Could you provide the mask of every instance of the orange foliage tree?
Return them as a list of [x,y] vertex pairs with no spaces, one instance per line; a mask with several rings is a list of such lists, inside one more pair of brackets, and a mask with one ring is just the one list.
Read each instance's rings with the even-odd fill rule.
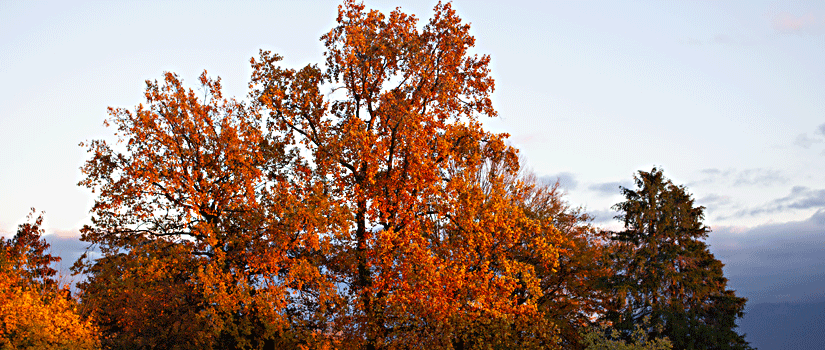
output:
[[13,239],[0,239],[0,349],[93,349],[98,348],[97,330],[89,320],[79,316],[77,301],[71,297],[68,287],[60,286],[55,278],[56,271],[49,265],[53,263],[61,260],[48,254],[49,245],[41,237],[43,233],[41,215],[32,222],[21,224]]
[[[264,52],[253,62],[253,95],[269,112],[270,127],[284,135],[313,157],[311,170],[316,182],[321,183],[344,223],[326,234],[334,248],[322,267],[336,282],[349,307],[337,309],[332,333],[353,347],[371,349],[416,344],[444,347],[475,346],[461,334],[477,334],[480,329],[496,323],[507,335],[490,343],[523,340],[510,331],[537,317],[536,301],[542,294],[533,266],[512,257],[510,251],[529,248],[547,270],[556,265],[559,238],[546,221],[532,219],[513,196],[524,195],[521,182],[506,182],[506,175],[518,172],[517,151],[503,143],[507,135],[485,132],[477,118],[497,116],[489,98],[495,86],[489,74],[489,56],[470,55],[474,39],[449,4],[437,4],[432,20],[420,27],[416,18],[397,10],[387,15],[347,0],[339,9],[338,26],[321,38],[327,48],[325,66],[309,65],[299,70],[280,68],[280,56]],[[522,302],[510,297],[517,290],[526,291]]]
[[255,348],[292,342],[300,334],[312,334],[314,321],[326,325],[326,321],[294,314],[301,308],[323,309],[332,284],[320,274],[316,261],[323,249],[314,228],[326,205],[315,200],[318,190],[303,178],[305,165],[285,148],[282,138],[264,133],[257,108],[222,96],[220,80],[210,80],[205,73],[200,77],[203,98],[184,88],[178,76],[167,72],[163,83],[147,81],[146,106],[140,104],[134,111],[111,108],[107,124],[117,126],[118,144],[111,146],[99,139],[88,144],[92,157],[82,169],[87,177],[79,183],[99,193],[92,210],[92,224],[82,228],[82,239],[100,250],[102,258],[80,260],[75,269],[91,277],[80,285],[91,311],[100,319],[106,345],[131,344],[150,347],[174,339],[187,342],[182,347]]
[[223,98],[219,81],[200,76],[203,98],[184,88],[178,76],[167,72],[163,83],[147,81],[146,104],[131,110],[111,108],[107,123],[117,127],[118,144],[94,141],[87,146],[92,156],[83,169],[86,177],[80,184],[99,194],[92,209],[93,223],[82,230],[82,239],[100,250],[101,258],[80,260],[76,270],[90,276],[81,286],[84,302],[99,321],[106,346],[230,348],[325,347],[377,349],[422,346],[441,348],[520,347],[548,348],[557,344],[554,322],[540,313],[546,290],[545,276],[556,271],[566,239],[544,212],[530,206],[537,196],[533,185],[518,177],[517,150],[505,144],[506,135],[485,132],[478,118],[497,116],[489,98],[495,87],[489,72],[489,57],[470,54],[474,39],[449,4],[437,4],[431,21],[420,27],[417,19],[398,10],[386,15],[347,0],[339,9],[338,25],[321,38],[327,48],[325,66],[310,65],[298,70],[279,67],[280,56],[264,51],[254,60],[249,103]]
[[594,317],[605,312],[607,307],[614,298],[604,287],[605,281],[613,272],[610,256],[611,249],[608,234],[590,225],[590,217],[580,208],[573,208],[566,202],[557,182],[552,185],[540,183],[533,175],[527,175],[524,180],[531,185],[528,197],[524,204],[531,218],[551,223],[553,228],[565,239],[560,240],[558,247],[560,251],[558,264],[553,270],[545,267],[530,253],[518,257],[534,265],[541,282],[542,295],[537,302],[540,312],[559,329],[560,345],[567,349],[582,349],[583,345],[580,334],[591,326]]

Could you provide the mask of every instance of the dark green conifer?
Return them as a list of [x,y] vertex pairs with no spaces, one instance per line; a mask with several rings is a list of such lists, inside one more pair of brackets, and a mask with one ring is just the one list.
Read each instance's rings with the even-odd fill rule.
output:
[[616,247],[616,275],[610,286],[619,297],[614,311],[607,314],[607,318],[628,335],[646,317],[650,319],[649,334],[651,338],[667,336],[673,344],[673,349],[752,349],[736,330],[735,320],[743,315],[746,298],[736,296],[734,291],[727,289],[727,280],[723,274],[723,264],[715,258],[704,241],[711,229],[704,225],[704,207],[696,205],[684,186],[675,185],[663,175],[662,171],[654,167],[650,172],[640,171],[635,178],[636,190],[622,188],[626,200],[613,206],[621,214],[616,218],[623,221],[625,229],[612,237]]

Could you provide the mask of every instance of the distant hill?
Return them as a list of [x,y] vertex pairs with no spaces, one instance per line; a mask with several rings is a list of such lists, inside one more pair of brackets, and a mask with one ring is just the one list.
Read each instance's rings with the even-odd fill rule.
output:
[[802,350],[820,350],[825,349],[825,302],[813,302],[809,303],[762,303],[748,306],[744,317],[739,320],[739,333],[746,333],[746,339],[753,346],[761,350],[781,350],[785,349]]

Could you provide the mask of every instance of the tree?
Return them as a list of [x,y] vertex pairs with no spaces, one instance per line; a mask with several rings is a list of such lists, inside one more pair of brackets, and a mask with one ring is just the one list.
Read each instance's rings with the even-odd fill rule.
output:
[[[532,266],[513,258],[507,252],[528,245],[550,269],[558,255],[554,234],[542,240],[526,241],[525,235],[543,229],[547,222],[530,219],[510,196],[514,185],[484,168],[496,163],[504,174],[518,172],[516,150],[504,144],[505,135],[483,131],[479,116],[497,116],[489,98],[495,86],[489,74],[489,56],[470,55],[474,39],[449,4],[438,4],[429,23],[419,27],[416,18],[395,10],[387,16],[349,0],[339,7],[338,26],[321,38],[327,48],[325,68],[309,65],[299,70],[279,68],[280,56],[264,52],[253,62],[254,97],[269,111],[271,125],[311,154],[314,181],[323,185],[336,212],[342,213],[344,224],[327,233],[334,248],[322,267],[341,286],[348,308],[338,308],[332,333],[339,334],[348,346],[370,349],[398,346],[462,347],[471,345],[450,335],[467,334],[481,325],[496,323],[508,328],[536,317],[536,299],[542,295]],[[522,302],[510,297],[519,288],[530,291]],[[490,176],[490,187],[481,187],[479,176]]]
[[[580,208],[571,207],[560,190],[558,181],[552,185],[540,183],[535,176],[529,174],[522,177],[529,184],[527,200],[523,205],[532,219],[549,222],[545,227],[551,228],[564,239],[556,239],[559,250],[558,265],[551,268],[541,263],[540,259],[531,253],[518,257],[533,265],[541,285],[542,295],[537,302],[540,311],[559,331],[561,346],[566,349],[582,349],[584,345],[581,336],[582,330],[590,328],[594,315],[602,314],[606,311],[605,307],[613,297],[602,287],[603,281],[613,273],[609,255],[608,234],[590,225],[591,217]],[[549,232],[534,232],[534,236],[526,238],[532,240],[554,234]]]
[[98,348],[97,331],[91,321],[80,316],[77,310],[77,303],[66,286],[59,286],[55,278],[56,271],[49,265],[61,259],[47,253],[49,244],[42,239],[42,214],[31,222],[32,216],[30,213],[29,221],[19,226],[16,235],[10,239],[0,239],[0,349],[93,349]]
[[208,348],[215,343],[215,325],[199,314],[210,304],[197,287],[196,282],[197,261],[184,246],[164,241],[148,241],[144,245],[119,254],[104,256],[88,269],[88,280],[79,285],[83,291],[84,309],[94,316],[102,334],[102,344],[107,348],[117,349],[142,348],[168,348],[173,349]]
[[742,316],[746,299],[738,296],[726,287],[727,279],[723,276],[722,263],[713,256],[704,240],[711,230],[703,224],[704,207],[694,205],[694,201],[684,187],[675,185],[665,177],[660,169],[654,168],[649,172],[639,171],[635,179],[637,189],[623,189],[626,200],[613,207],[621,214],[617,217],[624,222],[625,230],[617,233],[613,238],[617,246],[615,279],[612,291],[621,296],[614,312],[608,313],[608,319],[627,334],[645,318],[650,318],[649,336],[654,337],[667,336],[677,349],[750,349],[744,337],[735,332],[735,319]]
[[[529,185],[512,179],[519,169],[517,150],[505,144],[506,135],[484,131],[478,118],[497,116],[490,99],[495,84],[489,74],[489,57],[469,54],[475,39],[448,4],[438,4],[428,25],[418,26],[416,18],[395,10],[387,16],[349,0],[339,7],[338,25],[321,38],[327,48],[324,70],[313,64],[297,70],[279,67],[280,56],[263,51],[253,63],[250,103],[222,98],[220,81],[201,76],[203,98],[184,88],[178,76],[167,72],[163,83],[147,81],[146,102],[133,110],[111,109],[107,123],[117,127],[118,145],[95,140],[88,145],[91,158],[83,168],[86,178],[80,183],[97,193],[91,225],[84,227],[82,239],[100,249],[102,258],[81,260],[76,269],[91,276],[81,286],[84,300],[103,328],[105,345],[171,346],[213,348],[333,347],[370,349],[419,346],[443,348],[504,347],[544,347],[556,336],[538,312],[537,301],[542,295],[536,267],[551,271],[557,263],[561,238],[550,221],[532,217],[524,207]],[[530,263],[513,255],[518,251],[530,252]],[[185,343],[168,343],[197,330]]]
[[[106,346],[167,344],[168,339],[185,340],[200,348],[257,348],[311,341],[311,334],[328,322],[314,317],[321,315],[336,287],[321,275],[317,263],[324,244],[317,234],[316,223],[323,221],[326,205],[318,200],[321,189],[304,180],[306,167],[277,134],[265,134],[258,108],[222,96],[220,81],[207,78],[206,71],[200,78],[203,96],[202,100],[173,73],[166,73],[163,84],[147,80],[146,94],[147,106],[140,105],[133,111],[110,108],[106,124],[117,126],[118,144],[113,147],[100,140],[90,142],[88,150],[93,155],[82,169],[86,177],[80,184],[99,194],[92,210],[92,224],[82,228],[82,240],[101,250],[102,258],[80,260],[75,269],[90,276],[88,282],[80,284],[84,303],[92,306],[89,311],[100,320]],[[294,315],[300,307],[320,309],[314,316]]]

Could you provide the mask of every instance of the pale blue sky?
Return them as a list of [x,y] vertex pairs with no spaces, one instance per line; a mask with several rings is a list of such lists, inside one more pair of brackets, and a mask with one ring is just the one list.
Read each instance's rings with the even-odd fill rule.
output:
[[[719,1],[661,2],[600,2],[454,1],[458,14],[471,24],[477,43],[476,52],[490,54],[497,86],[494,103],[502,118],[484,122],[491,130],[509,132],[537,175],[563,179],[571,202],[597,215],[597,224],[610,226],[610,206],[621,199],[617,185],[629,185],[634,171],[660,165],[676,183],[684,184],[707,209],[707,224],[716,229],[710,241],[718,256],[737,263],[726,271],[759,264],[762,250],[740,255],[779,239],[794,241],[796,227],[806,228],[797,240],[825,252],[825,224],[815,214],[825,212],[825,123],[825,2]],[[132,107],[142,102],[145,79],[159,79],[164,71],[177,71],[192,88],[202,69],[222,78],[228,96],[244,97],[250,71],[248,60],[263,48],[284,55],[286,65],[296,67],[323,61],[323,47],[317,39],[334,25],[338,1],[184,2],[0,2],[0,7],[0,233],[12,233],[31,207],[46,211],[48,230],[70,238],[85,221],[93,199],[90,192],[75,185],[82,177],[78,169],[86,157],[78,142],[112,135],[102,124],[108,106]],[[426,21],[434,1],[366,1],[367,5],[386,11],[398,6]],[[753,284],[731,277],[733,285],[768,299],[790,293],[765,291],[772,278]],[[787,245],[792,256],[797,245]]]

